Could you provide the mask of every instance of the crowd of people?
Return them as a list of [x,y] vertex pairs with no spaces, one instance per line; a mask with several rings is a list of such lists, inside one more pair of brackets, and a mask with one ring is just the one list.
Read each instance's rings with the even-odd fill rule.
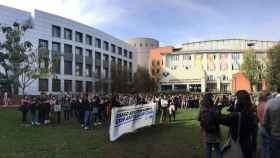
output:
[[[198,119],[199,120],[203,135],[205,148],[205,158],[211,158],[213,147],[215,150],[216,158],[221,158],[225,154],[229,153],[231,147],[230,146],[230,142],[221,148],[222,138],[220,124],[229,127],[229,140],[236,142],[237,146],[239,146],[241,150],[240,154],[245,158],[255,158],[257,154],[257,142],[258,134],[261,138],[260,151],[261,158],[278,158],[280,154],[280,86],[277,91],[278,94],[272,95],[272,93],[268,91],[262,91],[257,99],[244,90],[238,91],[232,99],[230,99],[217,104],[211,93],[206,93],[203,97],[200,104],[201,106]],[[223,114],[222,109],[227,106],[228,114]],[[236,150],[231,157],[239,157]]]
[[[87,130],[94,127],[94,125],[106,124],[110,122],[111,109],[115,106],[119,107],[123,106],[144,104],[153,102],[157,104],[158,110],[160,117],[160,122],[176,120],[176,113],[178,109],[185,110],[200,107],[198,118],[202,131],[205,148],[205,152],[206,158],[210,158],[212,154],[212,148],[215,148],[216,158],[221,158],[226,147],[221,148],[222,138],[220,124],[229,127],[229,138],[239,143],[244,158],[252,158],[256,157],[257,151],[257,138],[259,133],[261,140],[261,158],[274,158],[278,157],[280,150],[280,86],[278,89],[278,95],[273,95],[268,91],[262,91],[258,97],[252,95],[244,90],[239,91],[234,95],[223,95],[215,96],[211,93],[192,95],[123,95],[109,96],[75,95],[63,94],[65,95],[50,95],[42,94],[39,96],[25,96],[21,101],[21,105],[19,109],[22,113],[22,124],[30,124],[27,120],[31,120],[32,125],[55,124],[60,124],[62,121],[61,116],[64,122],[75,120],[80,124],[82,129]],[[223,113],[227,110],[227,114]],[[31,118],[27,119],[28,115]]]

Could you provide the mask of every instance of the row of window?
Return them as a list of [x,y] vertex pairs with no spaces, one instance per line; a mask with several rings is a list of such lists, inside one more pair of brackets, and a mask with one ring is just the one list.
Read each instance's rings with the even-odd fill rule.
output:
[[[83,81],[76,81],[68,80],[64,80],[64,91],[67,92],[71,92],[73,91],[72,86],[72,82],[75,82],[75,86],[76,92],[82,92],[83,90]],[[39,79],[39,91],[45,92],[43,91],[48,91],[49,86],[48,81],[48,79]],[[57,79],[53,79],[52,82],[52,91],[54,92],[58,92],[62,91],[61,86],[61,80]],[[93,83],[90,81],[86,81],[85,84],[86,85],[85,90],[87,92],[92,92],[93,88]]]
[[[212,60],[210,59],[216,60],[218,55],[214,54],[207,54],[207,60]],[[240,60],[240,53],[234,53],[232,54],[231,55],[233,60]],[[221,60],[225,60],[229,59],[229,55],[227,54],[220,54],[220,58]],[[181,59],[179,58],[181,55],[173,55],[172,57],[171,55],[171,60],[174,61],[178,61]],[[192,60],[192,56],[190,55],[182,55],[183,56],[183,60]],[[203,60],[203,56],[201,55],[196,55],[196,56],[200,57],[195,59]]]
[[[109,42],[107,41],[103,41],[103,50],[112,52],[113,53],[117,53],[120,55],[124,55],[122,56],[127,57],[129,56],[130,59],[132,59],[132,52],[117,46],[114,44],[109,44]],[[61,27],[59,26],[53,25],[52,28],[52,36],[57,38],[61,38]],[[72,30],[67,28],[64,28],[64,39],[68,40],[72,40]],[[75,32],[75,41],[81,43],[83,43],[84,36],[83,33],[76,31]],[[88,45],[92,46],[93,44],[93,38],[91,35],[85,34],[85,44]],[[96,37],[94,43],[95,47],[101,49],[102,43],[101,39]],[[46,48],[48,48],[47,46]]]
[[[149,47],[153,48],[157,46],[153,44],[144,43],[146,44],[140,43],[139,42],[139,47],[145,47],[143,46],[148,47]],[[137,44],[135,42],[134,46],[137,47]]]
[[[52,42],[52,51],[55,52],[60,53],[61,51],[61,44],[58,42]],[[42,48],[48,49],[48,41],[46,40],[39,39],[39,45],[38,47],[39,49]],[[66,44],[64,44],[64,52],[67,53],[71,53],[73,52],[72,47],[72,45]],[[75,54],[77,55],[81,55],[82,57],[83,53],[83,48],[81,47],[76,46],[75,49]],[[120,53],[119,54],[119,55],[123,55],[124,57],[130,57],[128,58],[132,59],[132,52],[129,52],[129,56],[128,56],[128,52],[125,48],[124,50],[124,54]],[[90,49],[85,49],[85,56],[91,57],[92,55],[92,50]],[[120,50],[122,50],[123,49],[119,47],[117,48]],[[119,51],[121,52],[123,51]]]

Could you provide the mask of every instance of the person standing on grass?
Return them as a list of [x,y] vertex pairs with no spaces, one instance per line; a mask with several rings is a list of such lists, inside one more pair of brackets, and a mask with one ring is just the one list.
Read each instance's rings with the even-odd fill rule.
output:
[[277,91],[278,94],[277,94],[275,98],[268,101],[266,107],[264,115],[264,119],[263,126],[270,137],[270,141],[271,153],[270,157],[273,158],[279,158],[280,154],[280,86],[278,86]]
[[79,113],[79,122],[81,126],[81,128],[84,128],[84,111],[83,98],[80,96],[79,95],[77,102],[77,106]]
[[168,103],[169,107],[168,105],[169,116],[169,120],[171,123],[171,118],[173,114],[173,118],[175,122],[175,117],[176,113],[175,115],[176,111],[176,107],[174,101],[176,102],[176,98],[174,97],[175,98],[171,98],[173,97],[169,98]]
[[90,98],[86,96],[83,97],[84,114],[84,130],[88,130],[91,124],[91,108],[92,110],[90,102]]
[[203,138],[205,145],[205,158],[211,158],[212,152],[212,148],[214,147],[216,154],[216,158],[221,158],[221,144],[220,146],[221,140],[221,133],[219,125],[219,122],[217,121],[217,117],[219,113],[219,110],[215,107],[213,99],[213,95],[210,93],[206,93],[203,98],[201,102],[201,108],[199,113],[198,120],[200,121],[200,125],[202,130]]
[[270,141],[269,136],[265,129],[263,125],[264,123],[264,114],[268,100],[270,100],[272,98],[272,94],[268,91],[262,91],[259,97],[257,109],[257,114],[259,121],[260,127],[259,134],[260,132],[261,142],[261,158],[270,158]]
[[64,115],[64,120],[66,121],[70,120],[71,105],[70,101],[70,97],[67,95],[66,97],[65,95],[64,101],[62,107],[63,107]]
[[[258,121],[256,113],[252,103],[250,95],[247,91],[243,90],[241,90],[236,93],[236,99],[235,104],[232,108],[232,112],[231,113],[226,115],[222,114],[219,115],[218,120],[220,124],[224,125],[229,127],[230,137],[235,141],[239,141],[239,142],[244,158],[254,158],[256,151],[257,145],[256,141],[257,139]],[[240,125],[240,129],[238,133],[238,128]],[[241,123],[239,126],[239,118]],[[239,134],[239,139],[238,137]]]
[[29,100],[28,96],[24,96],[21,101],[21,105],[20,109],[22,113],[22,123],[25,124],[27,123],[27,116],[29,109],[30,104],[30,100]]
[[31,125],[37,125],[38,123],[38,114],[37,116],[38,104],[37,106],[38,102],[37,99],[34,95],[34,97],[32,97],[30,106],[31,120]]
[[3,103],[4,101],[4,106],[2,107],[7,107],[9,103],[9,100],[7,91],[5,91],[4,94]]

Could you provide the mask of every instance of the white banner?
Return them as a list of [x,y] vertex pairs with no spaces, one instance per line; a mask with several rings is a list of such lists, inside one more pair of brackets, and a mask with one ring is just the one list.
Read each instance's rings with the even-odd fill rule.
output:
[[119,138],[123,134],[135,131],[135,130],[146,126],[150,126],[154,124],[155,124],[156,116],[156,104],[154,103],[148,103],[150,104],[136,105],[129,106],[123,107],[114,107],[112,110],[111,117],[110,132],[109,130],[110,136],[110,141],[114,141]]

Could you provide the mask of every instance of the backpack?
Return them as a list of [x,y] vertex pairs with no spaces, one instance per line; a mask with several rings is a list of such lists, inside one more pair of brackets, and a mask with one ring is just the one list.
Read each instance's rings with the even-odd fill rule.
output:
[[208,133],[214,133],[218,132],[219,128],[219,124],[217,122],[215,117],[216,111],[213,109],[203,109],[200,114],[200,124],[203,129]]

